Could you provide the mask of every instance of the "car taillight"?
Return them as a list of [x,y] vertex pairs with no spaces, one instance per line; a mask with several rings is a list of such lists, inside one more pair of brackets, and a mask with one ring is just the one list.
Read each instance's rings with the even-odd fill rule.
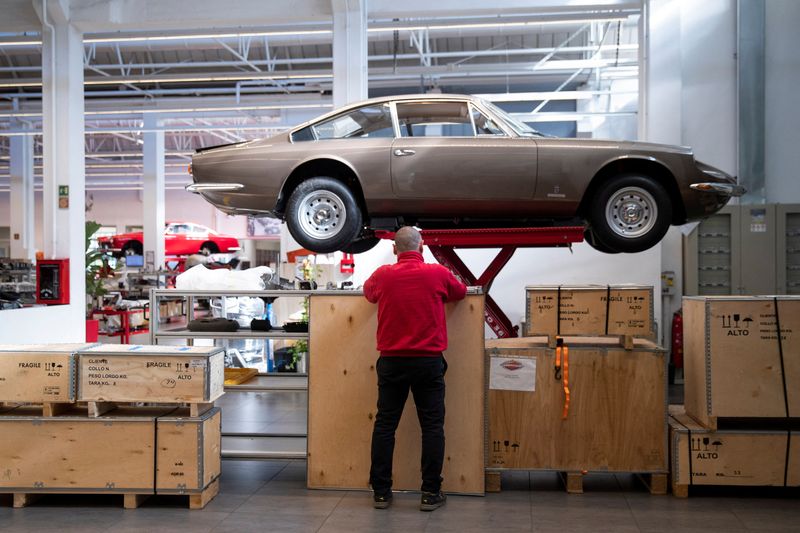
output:
[[187,168],[188,173],[191,175],[193,175],[193,173],[192,164],[190,163]]

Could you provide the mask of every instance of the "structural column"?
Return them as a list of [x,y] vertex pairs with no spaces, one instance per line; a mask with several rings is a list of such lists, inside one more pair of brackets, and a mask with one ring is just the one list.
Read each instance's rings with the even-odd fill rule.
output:
[[150,270],[156,270],[164,267],[165,253],[164,239],[165,217],[165,148],[163,131],[155,131],[162,125],[156,116],[148,114],[144,117],[143,153],[143,172],[142,176],[143,186],[143,227],[144,233],[143,238],[145,267]]
[[333,103],[335,108],[340,106],[367,98],[368,90],[367,53],[367,0],[332,0],[333,16]]
[[34,232],[34,169],[33,136],[15,136],[10,138],[10,258],[34,260],[35,255]]
[[82,321],[85,310],[85,190],[84,93],[83,53],[82,34],[69,20],[69,1],[44,1],[37,5],[43,25],[42,71],[43,79],[43,171],[44,256],[51,258],[70,258],[70,305],[75,308],[75,318]]

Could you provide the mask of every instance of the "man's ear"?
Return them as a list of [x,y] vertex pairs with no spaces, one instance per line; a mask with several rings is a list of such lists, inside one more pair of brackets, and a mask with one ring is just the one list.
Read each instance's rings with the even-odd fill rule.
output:
[[424,249],[424,241],[420,241],[419,247],[418,249],[419,253],[423,253]]
[[397,248],[395,244],[391,245],[393,246],[393,254],[396,255],[397,255]]

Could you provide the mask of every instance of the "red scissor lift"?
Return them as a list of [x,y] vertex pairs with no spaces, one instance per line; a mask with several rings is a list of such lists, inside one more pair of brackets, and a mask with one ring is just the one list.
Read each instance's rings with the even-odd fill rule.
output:
[[[499,306],[488,293],[494,280],[511,258],[518,248],[553,247],[564,247],[583,241],[584,226],[562,226],[560,227],[524,228],[475,229],[435,230],[421,230],[422,238],[438,262],[449,269],[467,285],[483,287],[485,295],[485,321],[499,338],[516,337],[518,327],[514,326]],[[456,253],[455,248],[473,248],[500,249],[485,271],[478,277],[473,274]],[[394,233],[386,231],[375,231],[376,236],[383,239],[394,239]]]

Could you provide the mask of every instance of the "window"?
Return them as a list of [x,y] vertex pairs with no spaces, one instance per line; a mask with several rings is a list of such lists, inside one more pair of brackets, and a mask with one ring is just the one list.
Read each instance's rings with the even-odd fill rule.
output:
[[388,104],[362,107],[312,126],[317,140],[355,138],[394,137],[390,108]]
[[167,233],[172,234],[185,234],[189,233],[190,229],[188,224],[172,224],[167,227]]
[[471,107],[471,110],[474,124],[478,135],[491,135],[502,136],[506,134],[493,120],[485,115],[475,107]]
[[464,102],[432,101],[428,102],[417,102],[397,103],[398,119],[401,137],[474,137],[474,130],[470,116],[468,104]]

